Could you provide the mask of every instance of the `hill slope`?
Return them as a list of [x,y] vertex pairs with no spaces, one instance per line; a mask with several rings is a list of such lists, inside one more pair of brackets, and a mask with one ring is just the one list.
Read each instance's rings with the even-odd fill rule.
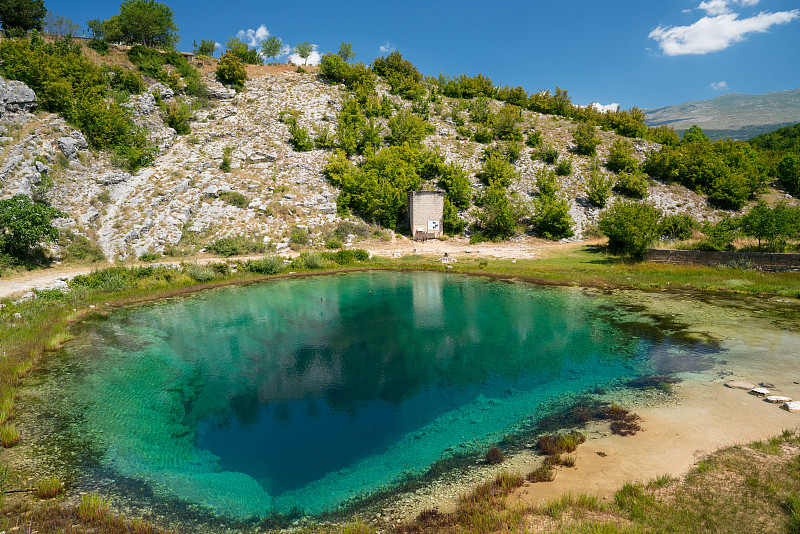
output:
[[647,124],[651,126],[667,125],[681,132],[694,125],[700,126],[711,139],[731,138],[743,140],[789,125],[800,122],[800,89],[794,89],[767,93],[760,95],[750,95],[735,93],[726,94],[710,100],[694,101],[645,111]]

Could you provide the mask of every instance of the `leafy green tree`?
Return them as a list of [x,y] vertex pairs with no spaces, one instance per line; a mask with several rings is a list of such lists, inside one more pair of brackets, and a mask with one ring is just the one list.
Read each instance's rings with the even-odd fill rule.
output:
[[294,51],[297,55],[305,60],[306,66],[309,57],[313,51],[313,45],[308,41],[303,41],[295,46]]
[[277,57],[283,49],[284,45],[282,40],[280,37],[273,35],[269,35],[262,43],[262,54],[267,57],[272,57],[274,63]]
[[663,217],[660,223],[660,236],[664,238],[685,240],[692,237],[693,230],[699,226],[697,221],[690,214],[670,214]]
[[536,184],[538,191],[538,195],[541,197],[554,197],[557,193],[559,188],[556,174],[551,170],[544,168],[538,171],[536,178]]
[[778,164],[777,169],[777,176],[780,182],[792,195],[796,196],[800,195],[800,156],[791,153],[785,155]]
[[540,196],[534,200],[534,212],[532,218],[532,223],[534,231],[543,238],[550,240],[557,240],[574,236],[572,228],[573,222],[571,215],[569,213],[569,204],[567,200],[559,198],[555,196]]
[[352,43],[348,42],[341,42],[337,54],[344,62],[348,62],[355,58],[356,54],[353,49]]
[[608,249],[615,254],[628,255],[635,259],[641,259],[647,249],[659,236],[660,211],[650,204],[631,201],[623,201],[616,203],[601,214],[598,223],[599,230],[608,237]]
[[627,197],[635,199],[642,199],[646,197],[648,193],[648,184],[646,178],[639,172],[632,172],[622,171],[619,174],[613,187],[613,190]]
[[217,64],[216,73],[217,80],[224,84],[236,87],[242,87],[247,78],[247,72],[240,58],[232,54],[227,53],[222,56]]
[[478,203],[484,210],[477,215],[481,225],[481,232],[487,238],[494,240],[502,240],[513,236],[517,229],[518,213],[508,196],[504,188],[496,183],[486,188]]
[[623,139],[617,139],[613,142],[609,152],[609,156],[606,164],[607,168],[613,172],[618,173],[624,171],[629,173],[634,172],[638,169],[638,164],[633,155],[633,151],[630,143]]
[[742,232],[746,235],[757,237],[759,249],[764,244],[766,249],[777,252],[781,252],[785,249],[788,239],[797,235],[800,231],[800,211],[796,208],[791,208],[783,202],[778,203],[774,208],[770,208],[761,201],[746,215],[742,219]]
[[124,0],[120,6],[120,13],[116,16],[122,41],[128,44],[141,44],[149,48],[172,49],[178,40],[178,29],[175,24],[172,10],[168,5],[152,0]]
[[517,127],[522,118],[521,110],[518,106],[512,105],[506,105],[493,115],[490,120],[494,134],[499,139],[513,141],[522,141],[523,137],[523,131]]
[[599,162],[595,159],[589,173],[589,177],[587,183],[587,197],[591,204],[599,208],[604,208],[611,195],[612,189],[615,183],[615,179],[613,177],[603,173],[600,170]]
[[386,139],[389,144],[397,146],[406,143],[413,145],[418,145],[428,135],[435,131],[434,127],[423,119],[415,115],[410,110],[401,110],[388,121],[390,132]]
[[698,125],[694,125],[685,132],[682,140],[682,144],[692,143],[695,142],[708,143],[709,139]]
[[596,153],[596,148],[602,141],[597,137],[595,127],[588,123],[584,122],[577,126],[573,133],[573,141],[576,146],[577,154],[594,156]]
[[199,45],[195,42],[193,42],[193,53],[198,56],[202,56],[213,57],[216,50],[216,43],[212,40],[208,40],[202,39]]
[[58,229],[52,225],[53,219],[68,216],[62,212],[47,205],[34,203],[30,198],[24,195],[17,195],[9,199],[0,201],[0,252],[18,260],[25,260],[34,248],[42,241],[57,241],[59,234]]
[[489,186],[495,185],[502,188],[507,188],[513,181],[516,177],[516,172],[513,166],[501,155],[493,152],[484,162],[481,170],[476,175],[482,182]]
[[75,23],[70,19],[59,14],[48,10],[43,25],[43,32],[63,36],[74,35],[81,31],[81,26]]
[[714,224],[706,222],[702,227],[702,231],[708,238],[697,244],[698,250],[734,250],[733,241],[740,232],[742,221],[742,217],[731,217],[727,216]]
[[239,58],[244,64],[257,65],[264,64],[257,50],[249,48],[245,42],[235,37],[230,37],[226,43],[226,47],[225,54],[230,54]]
[[16,29],[26,32],[32,30],[42,30],[47,12],[45,5],[44,0],[0,0],[0,26],[5,31]]

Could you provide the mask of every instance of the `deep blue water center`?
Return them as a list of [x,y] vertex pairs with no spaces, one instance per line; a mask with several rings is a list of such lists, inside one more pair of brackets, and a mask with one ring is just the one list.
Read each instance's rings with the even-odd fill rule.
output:
[[117,311],[106,320],[86,325],[84,334],[67,348],[74,357],[64,371],[53,373],[69,404],[80,408],[82,415],[74,424],[102,450],[102,468],[145,481],[156,493],[174,497],[224,515],[246,517],[298,507],[311,513],[334,509],[347,500],[389,487],[409,474],[421,474],[435,462],[458,453],[482,451],[540,415],[549,404],[592,387],[645,372],[651,343],[631,337],[616,326],[623,312],[611,311],[602,297],[577,290],[554,289],[435,273],[365,273],[271,281],[263,284],[208,291],[189,297]]

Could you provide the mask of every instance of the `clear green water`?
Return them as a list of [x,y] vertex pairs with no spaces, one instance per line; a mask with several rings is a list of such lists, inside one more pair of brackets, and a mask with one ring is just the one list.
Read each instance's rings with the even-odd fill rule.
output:
[[117,311],[104,320],[84,325],[84,333],[66,347],[70,357],[62,358],[43,378],[58,386],[61,434],[72,434],[91,444],[92,460],[83,461],[84,474],[141,480],[158,496],[173,497],[220,515],[241,519],[299,508],[311,514],[334,509],[352,498],[385,489],[409,474],[420,474],[437,461],[459,453],[480,452],[542,414],[545,406],[584,390],[648,372],[651,352],[680,354],[686,350],[665,340],[654,343],[620,328],[621,321],[646,324],[647,320],[609,306],[602,297],[577,290],[546,288],[434,273],[370,273],[278,280],[258,285],[208,291],[189,297]]

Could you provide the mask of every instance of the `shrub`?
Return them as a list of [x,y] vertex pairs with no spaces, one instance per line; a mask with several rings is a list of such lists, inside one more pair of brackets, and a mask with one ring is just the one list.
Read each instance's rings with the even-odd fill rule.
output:
[[481,224],[481,234],[487,238],[494,240],[500,240],[509,238],[516,232],[518,216],[517,210],[502,187],[496,183],[486,188],[483,195],[479,198],[479,203],[483,209],[482,213],[478,214],[478,218]]
[[781,184],[794,196],[800,195],[800,156],[793,154],[786,154],[781,160],[777,167],[777,176]]
[[556,175],[552,170],[542,169],[538,171],[536,178],[536,184],[538,191],[539,197],[554,197],[558,190],[558,184]]
[[702,227],[702,231],[707,237],[706,239],[697,244],[695,248],[699,250],[708,250],[710,251],[717,250],[721,251],[734,249],[732,242],[738,235],[741,227],[742,219],[738,218],[725,217],[716,223],[705,223]]
[[558,158],[559,155],[558,150],[550,145],[546,145],[541,147],[539,151],[538,151],[532,155],[532,159],[536,160],[537,159],[549,164],[554,164]]
[[434,127],[421,118],[406,110],[401,110],[388,121],[388,126],[391,132],[385,140],[391,145],[398,146],[407,143],[414,145],[418,145],[426,136],[435,131]]
[[516,126],[522,118],[521,110],[518,106],[506,104],[496,114],[492,115],[490,120],[494,134],[499,140],[517,141],[521,141],[523,137],[523,132]]
[[377,58],[373,61],[372,70],[377,74],[385,78],[390,85],[392,94],[398,94],[407,99],[412,100],[424,94],[426,90],[421,86],[422,76],[412,63],[404,59],[399,51],[394,51],[387,56]]
[[563,159],[558,162],[557,166],[555,171],[557,175],[562,176],[569,176],[572,172],[572,162],[567,159]]
[[227,237],[221,238],[213,242],[206,246],[206,250],[219,256],[228,257],[236,255],[241,255],[264,252],[265,246],[261,242],[249,240],[243,236],[236,236],[234,237]]
[[223,150],[223,156],[219,168],[224,172],[231,172],[231,156],[233,151],[233,147],[225,147]]
[[328,239],[325,244],[325,247],[329,249],[339,249],[343,247],[343,243],[340,239],[336,237],[331,237],[333,238]]
[[663,217],[660,224],[660,236],[672,239],[684,240],[689,239],[692,235],[692,231],[699,226],[697,222],[691,215],[685,214],[670,214]]
[[215,274],[213,270],[205,266],[191,263],[181,265],[185,274],[197,282],[206,282],[215,278]]
[[746,215],[742,219],[742,230],[745,235],[756,237],[758,241],[758,246],[774,252],[781,252],[785,249],[788,239],[793,236],[797,236],[800,232],[800,209],[787,206],[784,201],[771,208],[760,202]]
[[315,145],[314,141],[311,138],[307,130],[301,127],[294,121],[290,126],[289,130],[291,135],[289,143],[294,149],[295,151],[302,152],[310,151],[314,149]]
[[295,226],[290,233],[290,242],[296,244],[303,245],[307,245],[309,242],[309,235],[307,229],[302,227]]
[[611,195],[612,189],[615,183],[614,178],[601,172],[599,168],[593,167],[590,171],[589,178],[587,184],[587,196],[591,204],[602,209],[606,204]]
[[176,133],[180,135],[192,133],[189,123],[192,119],[192,113],[190,107],[184,102],[180,101],[176,101],[165,104],[164,108],[165,116],[165,123],[170,127],[175,129]]
[[242,62],[237,56],[227,53],[220,58],[217,65],[216,72],[216,76],[218,81],[224,84],[233,86],[239,88],[243,87],[247,77],[247,72]]
[[638,168],[638,163],[634,157],[631,145],[628,141],[621,139],[616,139],[613,143],[610,149],[608,159],[606,165],[609,170],[616,173],[624,172],[632,173],[636,172]]
[[590,155],[592,156],[596,154],[596,148],[602,141],[597,137],[595,127],[587,122],[583,122],[576,127],[573,134],[573,141],[576,146],[576,153],[583,155]]
[[26,261],[42,241],[56,241],[59,236],[59,229],[52,224],[54,219],[65,216],[63,212],[47,205],[34,203],[28,196],[18,194],[9,199],[0,200],[0,254],[6,254],[19,261]]
[[320,269],[330,266],[329,260],[326,260],[321,254],[304,251],[292,263],[292,267],[299,269],[305,268],[308,269]]
[[494,134],[486,127],[482,127],[477,129],[473,135],[473,140],[477,142],[482,144],[486,144],[492,142],[494,138]]
[[116,65],[111,68],[112,76],[109,81],[110,86],[115,89],[123,91],[132,94],[140,94],[144,91],[145,87],[144,81],[139,73],[132,70],[124,69]]
[[578,446],[586,441],[586,436],[580,432],[573,432],[563,435],[544,435],[539,437],[537,441],[537,447],[542,453],[555,456],[567,452],[574,452]]
[[533,228],[536,233],[545,239],[556,240],[571,237],[575,234],[572,229],[573,220],[569,213],[569,204],[567,200],[557,198],[554,196],[541,196],[534,201],[534,213],[532,218]]
[[68,230],[60,232],[58,243],[61,248],[61,252],[60,256],[62,261],[75,262],[87,262],[94,263],[106,260],[102,247],[98,244],[94,243],[84,236],[75,234]]
[[241,193],[233,191],[224,191],[219,193],[219,198],[228,204],[242,209],[246,209],[250,205],[250,200],[246,196]]
[[493,152],[486,160],[483,165],[481,170],[475,176],[488,186],[497,185],[504,188],[509,186],[516,177],[516,173],[514,167],[503,157]]
[[285,269],[285,265],[282,258],[278,256],[266,256],[259,260],[252,260],[245,263],[244,268],[249,271],[254,273],[270,275],[279,273]]
[[616,182],[613,187],[613,190],[627,197],[637,199],[642,199],[646,197],[648,193],[648,186],[647,181],[641,173],[631,173],[623,171],[618,176]]
[[528,134],[526,141],[526,145],[531,148],[537,148],[543,143],[543,139],[540,131],[531,130]]
[[630,201],[622,201],[617,203],[602,213],[598,222],[598,227],[602,233],[608,237],[608,248],[612,253],[628,255],[636,259],[641,259],[645,251],[659,235],[660,211],[656,208],[649,204]]

